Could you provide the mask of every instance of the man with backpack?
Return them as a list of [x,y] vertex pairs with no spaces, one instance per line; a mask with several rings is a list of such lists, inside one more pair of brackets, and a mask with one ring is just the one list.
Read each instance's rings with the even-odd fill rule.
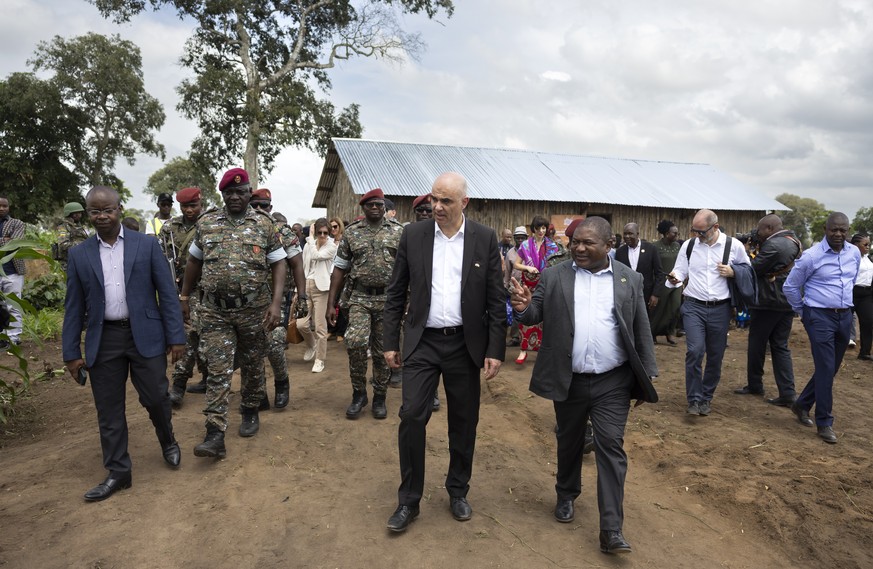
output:
[[[673,270],[667,277],[666,286],[673,288],[679,287],[687,277],[688,281],[683,292],[684,300],[681,310],[686,336],[687,348],[685,370],[686,379],[687,415],[706,416],[711,413],[711,401],[720,380],[722,362],[727,343],[728,327],[732,313],[730,281],[734,276],[733,263],[749,264],[749,258],[742,243],[738,239],[733,239],[720,231],[717,216],[712,210],[702,209],[697,212],[693,218],[691,230],[697,237],[686,241],[681,247]],[[705,355],[706,359],[705,369],[702,364]]]

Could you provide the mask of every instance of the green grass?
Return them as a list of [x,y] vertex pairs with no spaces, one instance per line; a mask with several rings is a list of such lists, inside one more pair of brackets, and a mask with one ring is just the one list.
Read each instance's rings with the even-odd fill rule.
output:
[[63,321],[63,310],[57,309],[44,309],[32,314],[28,313],[24,315],[22,334],[24,338],[38,344],[57,338],[61,333]]

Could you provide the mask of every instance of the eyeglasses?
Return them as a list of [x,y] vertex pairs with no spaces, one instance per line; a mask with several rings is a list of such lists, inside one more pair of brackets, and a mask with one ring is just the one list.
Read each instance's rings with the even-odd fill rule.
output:
[[97,217],[101,215],[111,215],[118,211],[119,207],[117,206],[113,208],[95,209],[87,209],[86,211],[89,216],[93,217]]
[[331,227],[333,229],[338,229],[339,227],[339,226],[335,224],[331,224],[330,228]]
[[426,213],[424,212],[430,213],[433,211],[432,208],[433,207],[417,206],[414,211],[418,213]]
[[691,228],[691,231],[701,236],[702,237],[706,235],[716,224],[715,223],[711,225],[711,226],[704,230],[694,229],[696,228]]
[[369,201],[363,204],[364,209],[365,208],[382,208],[385,206],[385,202],[381,201]]
[[329,235],[329,232],[327,231],[319,231],[318,230],[317,235]]

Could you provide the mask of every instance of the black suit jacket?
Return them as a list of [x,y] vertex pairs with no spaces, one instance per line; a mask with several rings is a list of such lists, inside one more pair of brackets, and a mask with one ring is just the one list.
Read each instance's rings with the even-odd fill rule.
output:
[[[643,290],[644,297],[646,302],[653,294],[660,295],[664,286],[665,276],[662,269],[659,255],[655,247],[649,242],[641,240],[640,245],[641,249],[636,270],[644,277]],[[628,245],[622,244],[616,252],[615,259],[626,266],[630,267],[629,255]]]
[[[540,281],[534,291],[530,306],[522,313],[515,313],[516,318],[524,324],[531,325],[543,322],[543,339],[535,364],[529,390],[542,397],[556,401],[563,401],[567,399],[573,375],[572,365],[573,337],[575,328],[574,311],[575,273],[571,259],[543,271]],[[630,393],[632,398],[654,403],[659,400],[650,378],[658,375],[653,342],[642,287],[641,276],[623,264],[613,262],[614,296],[614,310],[629,363],[636,379],[636,384]]]
[[[469,354],[478,367],[483,368],[485,357],[501,360],[505,357],[506,310],[502,268],[495,231],[466,218],[461,286],[461,308],[465,340]],[[435,221],[431,219],[409,224],[403,230],[384,309],[384,335],[383,350],[388,351],[400,351],[400,327],[403,320],[404,337],[402,359],[406,360],[416,349],[426,325],[431,303],[432,268],[435,233]],[[409,299],[405,322],[403,319],[408,294]]]

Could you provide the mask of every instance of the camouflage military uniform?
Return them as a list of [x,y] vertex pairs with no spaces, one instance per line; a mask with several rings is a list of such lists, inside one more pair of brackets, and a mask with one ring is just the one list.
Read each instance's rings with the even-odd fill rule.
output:
[[265,375],[264,362],[267,334],[262,325],[263,316],[272,299],[270,280],[271,264],[286,257],[278,232],[270,217],[249,207],[241,221],[232,220],[225,208],[204,213],[198,221],[191,254],[196,254],[203,262],[200,284],[202,299],[200,310],[200,351],[207,364],[208,380],[205,415],[207,427],[213,426],[225,431],[228,423],[228,402],[235,357],[241,369],[242,385],[241,392],[242,408],[256,410],[264,396]]
[[67,253],[70,248],[84,241],[88,238],[88,232],[82,225],[75,223],[66,217],[58,228],[58,234],[56,242],[57,255],[56,258],[61,264],[65,272],[67,267]]
[[[199,286],[190,294],[189,303],[191,324],[186,326],[186,346],[184,355],[175,365],[172,378],[172,384],[184,392],[188,382],[192,376],[195,362],[201,374],[207,377],[207,368],[204,360],[199,354],[200,328],[200,314]],[[180,291],[190,245],[194,238],[197,224],[185,225],[183,216],[177,216],[162,225],[159,237],[163,251],[173,262],[177,286]]]
[[384,218],[379,226],[372,228],[364,221],[354,222],[347,227],[339,246],[334,264],[338,268],[348,271],[348,284],[351,294],[347,303],[349,321],[344,340],[348,352],[351,381],[355,392],[366,391],[367,347],[371,350],[373,366],[372,383],[374,395],[385,395],[390,373],[383,357],[383,309],[403,226],[395,221]]
[[[267,357],[273,371],[275,383],[279,384],[290,381],[285,353],[286,345],[287,324],[289,316],[289,299],[293,278],[293,272],[289,269],[285,282],[284,299],[282,306],[282,322],[286,325],[277,327],[269,334],[267,350]],[[302,253],[297,237],[286,223],[275,222],[281,238],[288,260]]]

